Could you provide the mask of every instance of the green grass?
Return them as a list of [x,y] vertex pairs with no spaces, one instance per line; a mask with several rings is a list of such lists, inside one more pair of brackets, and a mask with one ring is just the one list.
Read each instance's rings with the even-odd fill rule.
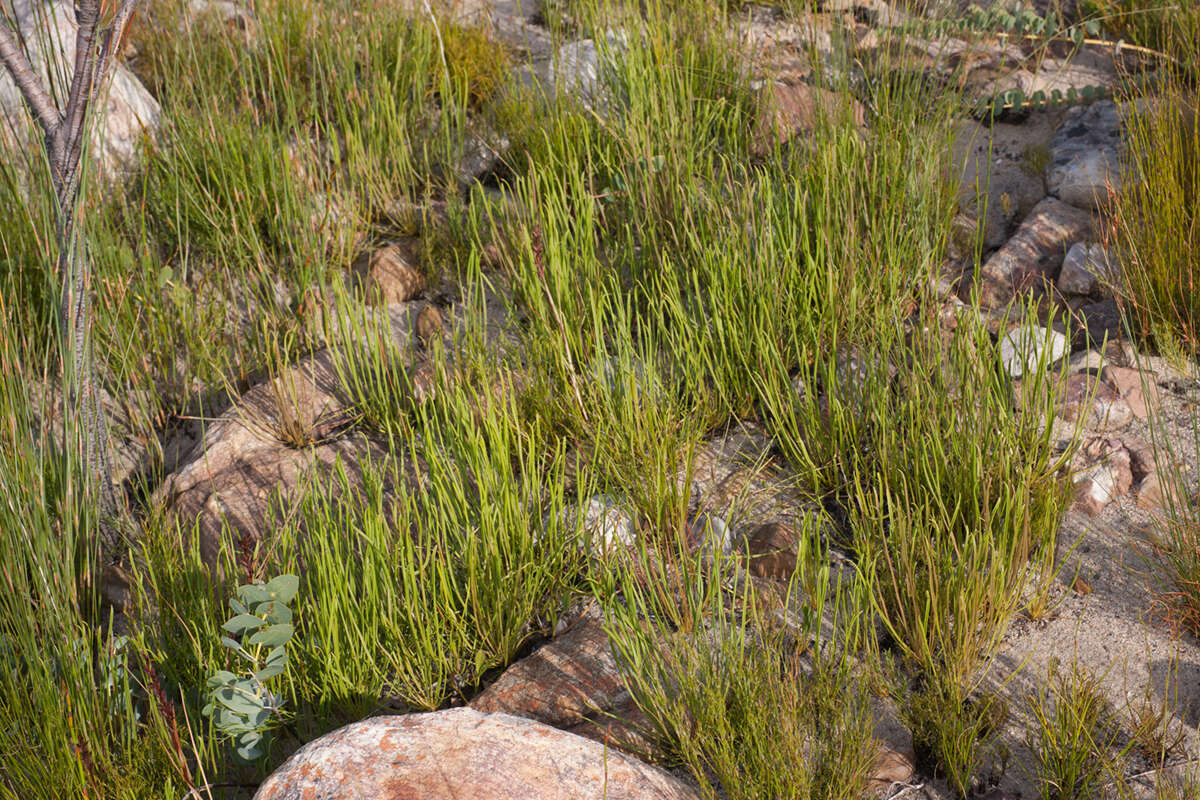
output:
[[[861,797],[874,754],[871,687],[886,686],[913,735],[923,767],[965,795],[995,765],[1003,705],[985,690],[996,648],[1038,572],[1051,571],[1066,489],[1047,425],[1059,384],[1036,378],[1019,405],[985,329],[968,323],[942,338],[930,285],[945,259],[956,202],[944,162],[961,100],[878,63],[872,80],[826,77],[869,109],[868,131],[856,130],[848,102],[802,140],[757,154],[752,139],[761,105],[723,7],[705,3],[565,4],[563,31],[596,32],[607,67],[597,103],[506,91],[510,54],[482,31],[384,13],[387,3],[273,1],[246,35],[205,17],[185,29],[167,1],[143,17],[134,68],[161,101],[167,125],[123,191],[88,195],[103,381],[150,452],[134,513],[139,526],[127,640],[108,635],[98,591],[99,562],[78,463],[40,435],[36,389],[56,380],[48,207],[23,197],[6,166],[0,192],[16,211],[1,220],[0,385],[0,558],[0,702],[11,722],[0,735],[0,795],[18,797],[240,797],[299,744],[366,714],[443,708],[469,699],[543,636],[575,599],[598,597],[630,693],[650,722],[651,759],[683,766],[712,798]],[[292,500],[275,499],[260,542],[224,530],[218,571],[199,556],[198,530],[152,499],[164,468],[159,433],[182,417],[210,417],[248,387],[328,345],[348,436],[364,437],[374,455],[306,475]],[[682,535],[702,498],[693,495],[693,457],[709,437],[742,424],[760,427],[789,485],[837,519],[831,533],[802,528],[792,580],[773,587],[747,580],[741,553],[687,552]],[[202,713],[208,675],[231,666],[220,632],[235,586],[287,573],[301,576],[288,671],[277,679],[288,710],[265,761],[246,766]],[[383,241],[416,234],[437,302],[454,302],[451,348],[417,346],[401,311],[366,307],[350,276],[353,260]],[[586,558],[577,505],[602,493],[631,514],[638,541],[630,554]],[[454,161],[467,137],[495,132],[511,142],[489,187],[459,188]],[[321,441],[283,379],[270,436],[301,450]],[[848,569],[831,568],[831,547],[847,554]],[[445,216],[421,209],[445,200]],[[621,26],[624,42],[599,35]]]

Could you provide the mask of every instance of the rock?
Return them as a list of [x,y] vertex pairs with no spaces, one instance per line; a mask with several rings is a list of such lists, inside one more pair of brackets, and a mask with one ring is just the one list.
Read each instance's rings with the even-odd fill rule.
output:
[[[106,182],[120,180],[137,166],[143,142],[158,130],[160,105],[130,71],[118,63],[113,70],[110,86],[102,96],[105,100],[89,109],[93,117],[90,150],[85,156],[95,176]],[[30,63],[45,85],[52,85],[51,95],[65,98],[74,63],[77,24],[72,3],[62,0],[46,3],[41,0],[15,0],[4,5],[9,24],[15,24],[17,38],[25,42]],[[41,159],[42,130],[29,118],[23,98],[6,69],[0,69],[0,116],[7,122],[0,126],[0,152],[6,161],[18,168],[23,182],[30,177],[24,171],[30,158]],[[13,151],[23,151],[26,155],[16,155]]]
[[957,123],[951,149],[953,170],[958,173],[958,200],[961,211],[973,218],[979,219],[986,203],[986,212],[983,216],[983,247],[985,251],[994,250],[1005,243],[1014,224],[1028,216],[1046,194],[1042,181],[1022,162],[1002,155],[992,130],[974,121],[964,120]]
[[1126,436],[1122,438],[1123,446],[1130,452],[1132,474],[1135,482],[1139,482],[1156,470],[1153,447],[1142,438],[1134,436]]
[[432,11],[444,22],[466,27],[477,26],[487,22],[491,14],[489,0],[388,0],[391,10],[408,17],[427,18]]
[[531,800],[560,797],[617,800],[698,800],[696,792],[668,773],[601,744],[528,719],[501,713],[485,714],[470,708],[456,708],[431,713],[376,717],[348,725],[303,746],[260,785],[254,800],[306,800],[318,797],[353,798],[357,800],[390,800],[394,798],[421,798],[425,800]]
[[905,784],[911,779],[915,771],[914,759],[896,750],[883,747],[872,765],[868,781],[868,791],[878,795],[883,795],[896,784]]
[[1087,373],[1078,373],[1067,377],[1065,390],[1056,414],[1068,422],[1075,422],[1082,419],[1083,427],[1088,430],[1101,431],[1117,431],[1127,426],[1134,417],[1134,413],[1126,401],[1108,384]]
[[[198,527],[201,558],[218,575],[219,555],[223,539],[229,546],[244,540],[257,541],[268,531],[271,509],[294,500],[301,488],[301,477],[312,470],[327,471],[340,459],[353,487],[361,480],[361,464],[366,460],[385,464],[386,449],[359,432],[341,432],[350,417],[339,396],[339,383],[330,350],[322,350],[251,389],[207,427],[179,468],[157,490],[154,499],[189,531],[193,523]],[[412,328],[412,308],[400,306],[389,308],[392,338],[404,349]],[[302,446],[287,441],[290,428],[299,430],[308,442]]]
[[1018,293],[1030,290],[1052,280],[1064,257],[1069,243],[1088,237],[1091,231],[1091,219],[1089,214],[1049,197],[1038,203],[1031,213],[1022,223],[1013,237],[984,263],[977,277],[982,305],[988,308],[996,309],[1006,307]]
[[189,0],[184,28],[204,16],[211,15],[228,27],[248,33],[253,33],[256,26],[256,18],[252,10],[232,0]]
[[494,135],[488,137],[473,135],[466,138],[461,145],[455,168],[455,176],[460,186],[464,187],[487,176],[496,170],[511,145],[506,137]]
[[367,300],[374,305],[389,305],[406,302],[416,296],[423,289],[424,279],[417,265],[415,241],[389,244],[371,253],[368,259],[366,269]]
[[1062,124],[1051,145],[1051,165],[1048,178],[1048,186],[1052,195],[1078,208],[1090,210],[1100,208],[1107,204],[1110,190],[1116,191],[1120,189],[1119,153],[1121,134],[1120,120],[1116,105],[1111,101],[1101,101],[1084,106],[1074,107],[1068,110]]
[[603,614],[594,602],[574,622],[568,629],[527,657],[513,664],[492,684],[471,702],[471,708],[487,713],[500,711],[533,719],[560,728],[575,726],[615,709],[626,693],[625,685],[603,626]]
[[579,525],[582,546],[594,557],[602,558],[619,550],[633,547],[637,541],[636,526],[632,517],[620,506],[611,499],[603,495],[590,497],[583,506],[581,520],[577,509],[568,508],[563,511],[563,523],[569,529]]
[[1057,281],[1059,290],[1068,295],[1092,295],[1104,287],[1113,285],[1119,276],[1118,268],[1110,259],[1106,250],[1099,244],[1087,244],[1078,242],[1070,248],[1064,260]]
[[[1158,387],[1152,375],[1144,377],[1138,369],[1108,365],[1101,372],[1101,378],[1110,386],[1127,402],[1134,416],[1140,419],[1146,419],[1151,411],[1157,410],[1161,401],[1158,392]],[[1147,389],[1149,394],[1149,402],[1147,402]]]
[[1072,374],[1077,373],[1088,373],[1095,374],[1100,372],[1106,364],[1105,356],[1100,350],[1089,349],[1072,354],[1068,362],[1068,372]]
[[689,515],[685,532],[688,547],[690,552],[704,551],[710,555],[717,553],[727,555],[732,552],[732,533],[726,521],[720,516],[704,511]]
[[554,100],[567,95],[573,96],[592,111],[603,112],[611,110],[613,98],[607,87],[611,74],[616,68],[616,63],[626,49],[626,35],[621,31],[610,30],[606,33],[605,44],[598,47],[594,39],[584,39],[562,45],[551,60],[546,73],[548,85],[547,98]]
[[1158,473],[1153,471],[1143,479],[1138,489],[1137,502],[1138,506],[1144,509],[1154,511],[1163,509],[1165,505],[1165,491]]
[[1073,460],[1074,473],[1072,479],[1076,485],[1076,493],[1072,509],[1084,512],[1093,517],[1100,513],[1109,503],[1128,492],[1133,482],[1130,453],[1119,440],[1102,437],[1097,437],[1084,442]]
[[857,100],[829,90],[805,84],[789,85],[773,81],[761,90],[759,97],[760,109],[751,151],[762,157],[770,152],[773,147],[801,134],[813,131],[825,120],[834,123],[848,114],[855,125],[861,128],[865,126],[865,109]]
[[750,533],[746,541],[750,557],[749,570],[753,575],[763,578],[772,578],[785,581],[789,581],[795,572],[798,556],[798,533],[793,527],[771,522],[760,526]]
[[1116,301],[1111,299],[1088,304],[1078,308],[1071,317],[1073,321],[1073,342],[1077,347],[1102,346],[1107,341],[1111,342],[1124,337],[1125,330],[1120,309]]
[[1019,378],[1027,373],[1034,372],[1040,364],[1048,367],[1067,355],[1070,350],[1066,335],[1053,330],[1030,325],[1021,325],[1008,332],[1000,341],[1000,360],[1008,374],[1014,378]]
[[522,52],[532,60],[548,59],[554,51],[554,43],[550,32],[538,22],[544,19],[546,11],[544,3],[539,0],[491,0],[491,30],[497,41],[514,50]]
[[418,314],[415,326],[415,334],[420,345],[426,350],[432,349],[436,342],[442,341],[445,331],[445,323],[440,309],[432,303],[426,303]]

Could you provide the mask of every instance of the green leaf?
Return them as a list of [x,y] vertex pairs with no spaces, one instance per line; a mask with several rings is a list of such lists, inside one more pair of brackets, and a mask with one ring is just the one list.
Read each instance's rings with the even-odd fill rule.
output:
[[169,283],[173,274],[170,266],[164,265],[159,269],[156,279],[157,286],[160,290]]
[[272,599],[270,595],[262,585],[244,585],[239,587],[237,591],[239,599],[248,606],[254,606],[259,603],[266,602]]
[[242,614],[232,618],[222,625],[223,629],[234,634],[243,634],[249,631],[257,630],[265,625],[265,621],[257,616],[249,614]]
[[255,714],[264,708],[264,702],[256,695],[247,693],[231,688],[224,688],[214,692],[215,699],[228,709],[245,717]]
[[240,745],[235,748],[237,755],[245,761],[254,761],[258,759],[263,755],[263,750],[260,742],[250,746],[242,746]]
[[270,665],[277,662],[287,663],[287,653],[285,647],[281,645],[273,648],[268,654],[265,660],[266,665]]
[[247,608],[236,599],[230,598],[229,605],[235,615],[240,615],[249,613]]
[[223,686],[227,686],[233,683],[238,678],[231,672],[222,670],[213,674],[207,681],[207,685],[212,688],[218,688]]
[[276,577],[266,584],[265,589],[272,599],[285,604],[290,603],[297,593],[299,586],[299,577],[290,573]]
[[281,601],[272,601],[258,605],[256,612],[262,616],[271,624],[278,624],[291,622],[293,615],[291,609]]
[[271,647],[281,646],[287,643],[293,635],[293,625],[286,623],[271,626],[254,634],[247,640],[249,645],[261,645]]
[[223,646],[235,651],[241,651],[242,649],[240,643],[233,639],[228,637],[222,637],[220,641]]
[[261,682],[264,682],[284,672],[286,668],[286,663],[282,664],[274,664],[268,665],[254,675],[255,679]]
[[1099,20],[1092,19],[1084,22],[1084,27],[1089,37],[1094,38],[1098,36],[1101,28]]

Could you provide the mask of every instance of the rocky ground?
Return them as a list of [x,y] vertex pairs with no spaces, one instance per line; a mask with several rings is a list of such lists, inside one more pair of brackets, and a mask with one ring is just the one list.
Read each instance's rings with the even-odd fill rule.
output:
[[[937,288],[947,327],[972,311],[965,302],[976,291],[1008,372],[1017,380],[1037,363],[1040,347],[1068,385],[1056,419],[1064,448],[1077,424],[1084,442],[1076,458],[1077,498],[1063,520],[1061,572],[1054,579],[1055,604],[1036,618],[1018,618],[1007,632],[988,680],[1011,710],[1001,737],[1011,754],[985,798],[1037,797],[1029,772],[1027,699],[1054,663],[1075,663],[1099,676],[1113,706],[1133,714],[1166,706],[1166,737],[1180,741],[1166,765],[1173,769],[1200,745],[1200,642],[1169,627],[1155,600],[1167,579],[1155,556],[1154,533],[1167,485],[1149,442],[1164,435],[1178,454],[1176,474],[1194,475],[1193,423],[1200,394],[1199,376],[1137,351],[1125,339],[1110,287],[1121,267],[1118,254],[1106,250],[1097,214],[1118,182],[1124,105],[1103,99],[1067,108],[1032,112],[1017,109],[992,126],[964,117],[951,145],[961,187],[960,239]],[[306,745],[263,784],[255,797],[599,797],[598,781],[609,798],[696,798],[694,783],[637,759],[647,740],[606,638],[599,608],[587,605],[562,622],[556,635],[500,675],[466,706],[427,714],[365,719]],[[199,519],[204,557],[214,565],[223,524],[253,538],[263,534],[269,501],[293,491],[300,472],[341,458],[350,464],[379,446],[363,435],[334,436],[345,413],[326,350],[249,390],[211,425],[182,432],[168,446],[170,472],[155,497],[183,519]],[[799,22],[769,8],[748,8],[739,34],[755,51],[756,78],[776,113],[763,138],[802,136],[822,109],[838,101],[829,89],[811,84],[814,57],[831,59],[848,36],[860,59],[887,45],[880,30],[905,21],[904,11],[878,0],[828,0],[821,12]],[[750,552],[754,580],[779,583],[795,543],[796,516],[807,513],[762,432],[747,424],[708,441],[693,463],[693,492],[732,552]],[[1011,44],[944,37],[907,43],[913,67],[956,77],[983,97],[1016,87],[1026,94],[1083,85],[1115,86],[1125,54],[1109,52],[1032,54]],[[588,39],[556,47],[535,2],[466,0],[457,11],[465,19],[488,25],[523,58],[518,77],[528,85],[591,97],[598,91],[598,50]],[[388,311],[396,341],[449,336],[456,310],[443,307],[447,322],[429,320],[434,291],[421,285],[402,242],[374,254],[362,267]],[[882,746],[872,790],[883,798],[950,798],[945,782],[916,770],[911,738],[880,699],[877,734]],[[154,103],[122,72],[100,132],[106,160],[119,167],[131,117],[152,125]],[[302,451],[274,438],[281,391],[314,420],[326,420],[330,436]],[[595,497],[586,508],[590,524],[614,547],[632,533],[632,523],[616,501]],[[502,143],[484,141],[463,165],[464,181],[483,177],[494,168]],[[1160,766],[1146,759],[1129,783],[1149,797]],[[1023,320],[1003,313],[1014,297],[1037,296],[1037,314]],[[8,84],[0,80],[0,106],[12,108]],[[978,244],[984,253],[977,271],[972,250]],[[1151,432],[1151,413],[1165,428]]]

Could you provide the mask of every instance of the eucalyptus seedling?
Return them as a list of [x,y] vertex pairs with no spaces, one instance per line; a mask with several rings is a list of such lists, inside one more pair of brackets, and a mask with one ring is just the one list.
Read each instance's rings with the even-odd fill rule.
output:
[[254,584],[239,586],[236,599],[229,600],[234,615],[221,626],[232,635],[221,638],[222,644],[240,658],[244,665],[238,673],[219,669],[208,680],[209,700],[202,713],[213,720],[219,731],[234,740],[237,756],[249,762],[265,755],[267,743],[264,736],[281,712],[283,702],[267,687],[267,683],[284,672],[288,663],[286,648],[294,633],[291,610],[288,605],[298,592],[298,576],[288,574],[276,577],[266,584]]

